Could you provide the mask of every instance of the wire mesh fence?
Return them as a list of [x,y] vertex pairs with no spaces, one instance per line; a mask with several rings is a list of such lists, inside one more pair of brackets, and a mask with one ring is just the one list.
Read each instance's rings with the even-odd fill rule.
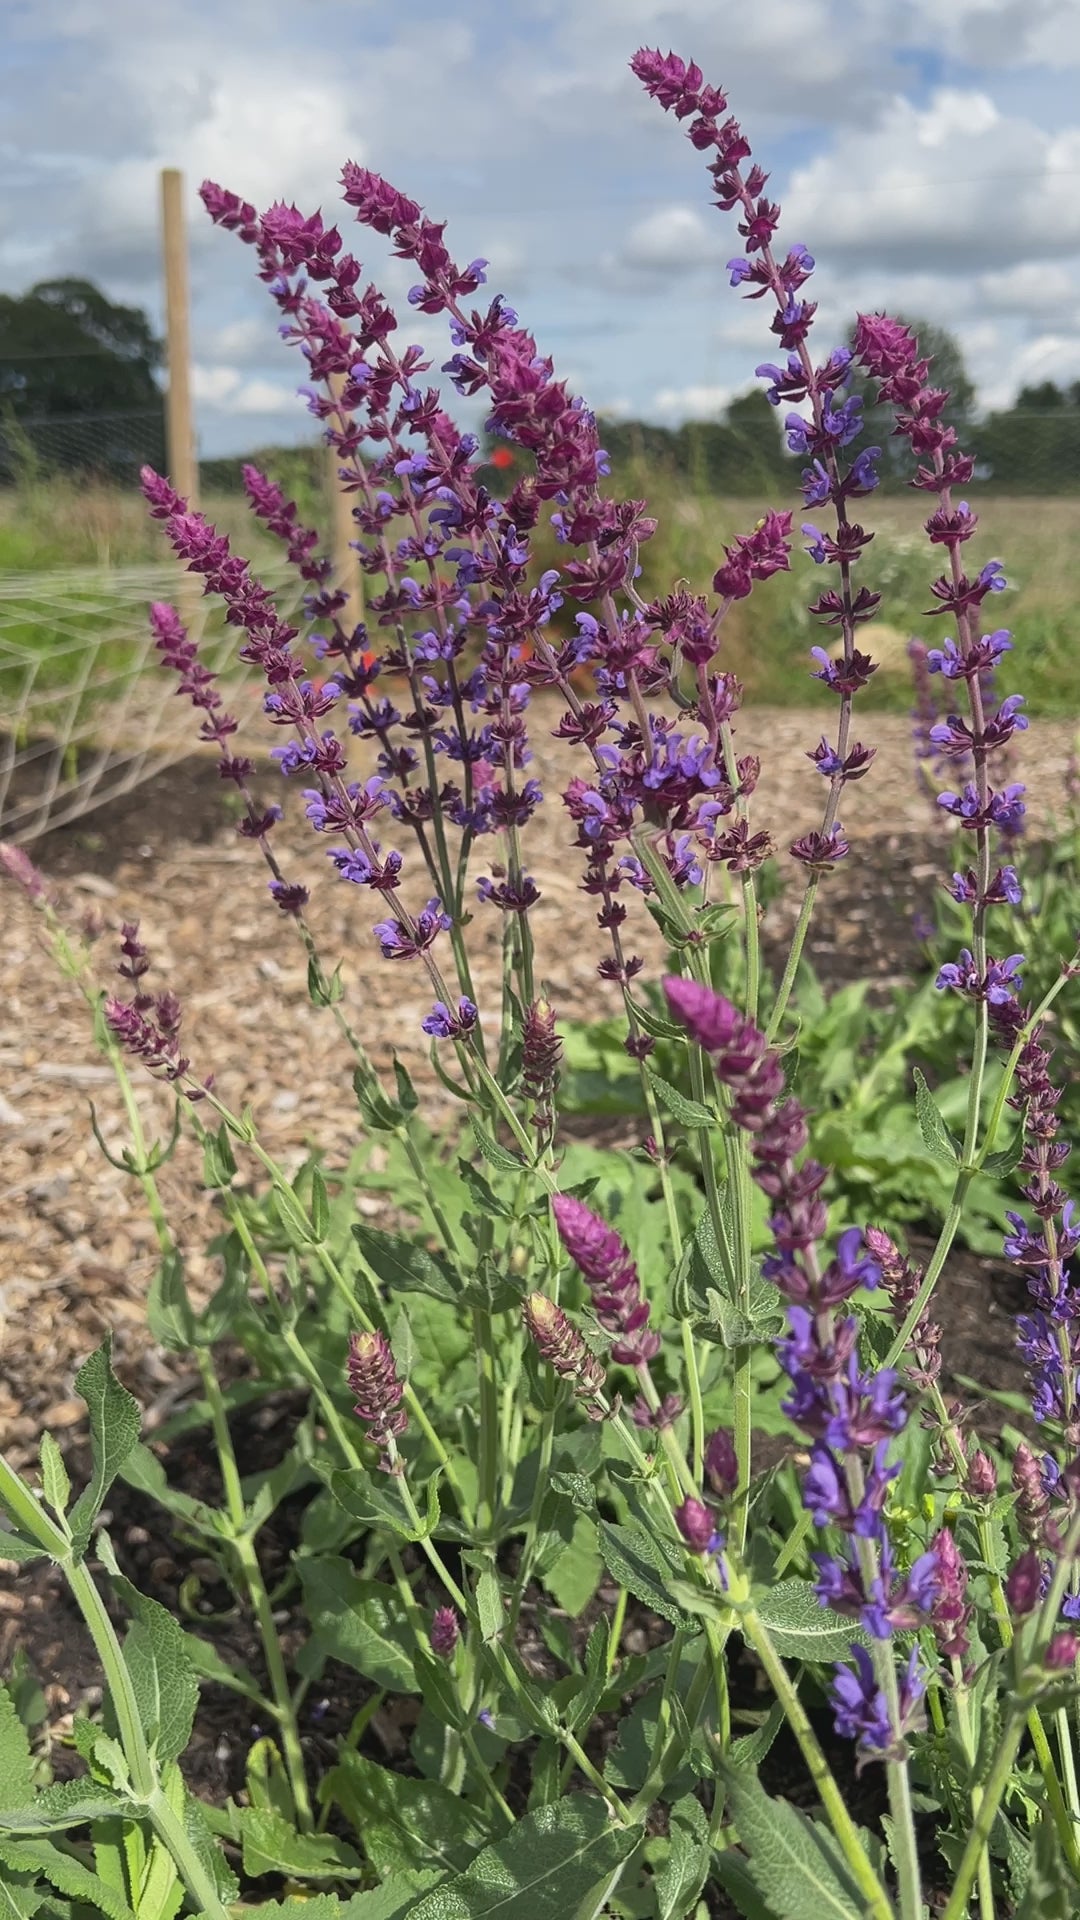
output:
[[161,407],[96,412],[44,414],[17,419],[0,417],[0,484],[11,484],[31,470],[46,476],[52,473],[91,473],[121,484],[135,485],[142,464],[161,467],[165,456]]
[[[0,577],[0,837],[23,845],[133,790],[154,772],[200,750],[196,722],[188,702],[177,698],[175,679],[159,667],[146,615],[151,600],[171,600],[180,606],[206,666],[222,674],[227,701],[241,719],[253,714],[260,700],[257,675],[236,658],[240,640],[175,566],[114,569],[74,569]],[[301,587],[296,575],[285,566],[260,570],[286,615],[299,603]]]

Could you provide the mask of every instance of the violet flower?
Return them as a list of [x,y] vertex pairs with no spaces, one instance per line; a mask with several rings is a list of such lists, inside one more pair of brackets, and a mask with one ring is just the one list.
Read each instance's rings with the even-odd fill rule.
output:
[[408,1419],[402,1403],[404,1390],[389,1342],[383,1333],[378,1330],[355,1332],[350,1336],[347,1367],[348,1385],[355,1398],[354,1412],[366,1427],[369,1439],[381,1449],[379,1465],[385,1472],[401,1472],[396,1453],[396,1441],[407,1428]]

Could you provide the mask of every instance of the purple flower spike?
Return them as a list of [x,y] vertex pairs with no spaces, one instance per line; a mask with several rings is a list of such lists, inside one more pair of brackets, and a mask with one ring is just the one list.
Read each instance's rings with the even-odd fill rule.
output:
[[367,1428],[369,1439],[382,1450],[379,1464],[384,1472],[400,1471],[394,1448],[395,1441],[406,1429],[408,1422],[402,1403],[404,1390],[388,1339],[379,1331],[362,1331],[350,1335],[347,1369],[348,1384],[355,1397],[354,1411]]
[[617,1336],[611,1348],[613,1360],[632,1367],[646,1366],[660,1350],[660,1336],[648,1327],[650,1304],[643,1298],[636,1264],[619,1235],[574,1196],[558,1194],[552,1199],[552,1209],[562,1242],[589,1284],[594,1309],[601,1326]]

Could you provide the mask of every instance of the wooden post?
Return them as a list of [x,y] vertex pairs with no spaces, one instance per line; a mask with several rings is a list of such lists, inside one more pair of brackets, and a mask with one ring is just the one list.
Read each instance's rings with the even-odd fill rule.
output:
[[165,287],[167,357],[166,435],[168,479],[193,508],[198,505],[198,476],[190,381],[190,323],[187,258],[183,204],[183,175],[176,169],[161,170],[162,243]]
[[[339,478],[341,455],[334,446],[327,448],[326,479],[331,528],[331,553],[334,565],[334,584],[348,593],[348,600],[340,615],[342,625],[349,631],[362,620],[364,611],[363,590],[363,577],[358,555],[351,543],[356,538],[358,530],[352,514],[353,495],[346,492]],[[336,400],[344,386],[344,376],[332,375],[330,382],[331,390]]]

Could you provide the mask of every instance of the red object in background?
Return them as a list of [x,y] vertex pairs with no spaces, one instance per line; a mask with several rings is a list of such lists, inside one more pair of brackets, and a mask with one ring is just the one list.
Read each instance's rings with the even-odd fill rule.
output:
[[505,469],[511,467],[514,462],[514,456],[511,450],[505,447],[497,447],[492,451],[489,464],[498,469]]

